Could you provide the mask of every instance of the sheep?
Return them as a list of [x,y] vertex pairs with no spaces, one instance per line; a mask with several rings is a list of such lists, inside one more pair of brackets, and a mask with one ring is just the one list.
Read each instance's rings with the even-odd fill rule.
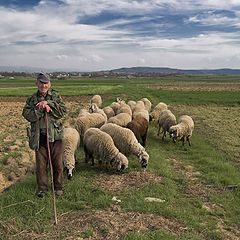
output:
[[192,118],[190,116],[186,115],[181,115],[179,119],[179,123],[176,125],[171,126],[169,130],[170,135],[173,139],[174,142],[176,142],[177,138],[181,138],[179,139],[182,140],[182,144],[184,147],[185,137],[189,144],[190,147],[191,145],[190,140],[190,136],[191,138],[194,127],[194,122]]
[[107,122],[108,119],[107,116],[103,110],[104,109],[100,109],[97,105],[96,103],[92,103],[89,108],[89,112],[92,113],[100,113],[105,118],[105,122]]
[[90,128],[84,133],[83,143],[85,155],[85,162],[87,163],[90,158],[92,161],[92,165],[94,165],[94,157],[105,162],[117,170],[123,170],[127,168],[128,166],[128,160],[126,156],[120,152],[114,144],[113,140],[110,135],[104,132],[97,128]]
[[67,176],[69,180],[72,178],[73,174],[73,170],[75,167],[75,153],[80,144],[80,136],[78,132],[75,128],[69,127],[68,128],[64,128],[64,134],[63,141],[64,145],[63,162],[64,166],[67,170]]
[[133,111],[133,115],[135,111],[136,112],[143,110],[147,110],[145,108],[145,105],[143,101],[137,101],[132,111]]
[[116,115],[120,113],[128,113],[131,117],[132,115],[132,110],[129,105],[125,104],[127,103],[124,103],[120,104],[120,106],[118,110],[117,108]]
[[96,95],[92,96],[92,98],[90,100],[90,104],[94,103],[97,104],[98,107],[101,107],[102,103],[102,99],[100,95]]
[[143,109],[142,110],[136,111],[134,111],[132,118],[135,119],[140,118],[138,117],[142,118],[145,118],[149,123],[149,112],[147,110]]
[[99,129],[107,133],[111,136],[113,140],[115,145],[119,150],[121,152],[125,155],[127,155],[131,153],[139,157],[139,164],[140,162],[142,168],[146,168],[149,160],[149,156],[145,149],[138,141],[134,134],[130,129],[122,127],[112,123],[108,123],[104,125]]
[[165,103],[161,102],[157,104],[154,108],[149,115],[149,120],[152,121],[158,120],[160,115],[162,111],[168,109],[168,107]]
[[162,128],[162,134],[163,132],[162,139],[163,141],[165,136],[166,138],[166,133],[169,132],[170,127],[177,124],[175,115],[169,110],[168,109],[163,111],[162,111],[159,117],[158,122],[158,130],[157,134],[159,137],[160,133],[160,129]]
[[139,142],[141,142],[143,147],[147,146],[146,145],[146,141],[148,132],[148,129],[149,123],[144,117],[138,116],[126,125],[126,127],[132,131],[136,137]]
[[143,98],[139,101],[143,101],[145,106],[145,109],[149,112],[150,112],[152,104],[150,100],[147,98]]
[[114,108],[109,107],[111,106],[107,106],[103,108],[104,113],[106,114],[107,118],[108,119],[116,115],[113,109]]
[[129,114],[125,113],[119,113],[119,114],[115,116],[110,118],[107,122],[110,123],[114,123],[120,126],[126,126],[132,119],[132,118]]
[[90,113],[92,114],[87,114],[77,118],[75,124],[75,128],[76,128],[80,135],[80,137],[84,137],[83,136],[85,132],[88,128],[93,127],[100,128],[104,123],[105,125],[106,120],[102,114],[98,113]]
[[113,102],[110,106],[113,110],[115,114],[115,116],[117,111],[120,107],[120,103],[116,102]]
[[132,100],[129,100],[127,103],[130,107],[133,112],[133,110],[136,104],[136,102]]

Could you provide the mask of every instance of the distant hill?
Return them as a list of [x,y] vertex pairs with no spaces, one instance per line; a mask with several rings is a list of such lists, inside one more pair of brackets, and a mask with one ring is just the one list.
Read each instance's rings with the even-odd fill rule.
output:
[[132,67],[128,68],[122,68],[110,70],[115,73],[125,74],[144,73],[148,74],[153,73],[172,74],[196,74],[219,75],[240,75],[240,69],[231,69],[227,68],[219,69],[212,69],[192,70],[185,70],[172,68],[158,67]]

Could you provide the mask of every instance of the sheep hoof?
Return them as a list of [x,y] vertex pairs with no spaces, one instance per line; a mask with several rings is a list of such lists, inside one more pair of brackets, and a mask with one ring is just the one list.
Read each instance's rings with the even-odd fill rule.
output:
[[69,181],[70,180],[72,179],[72,175],[70,174],[69,173],[67,177]]

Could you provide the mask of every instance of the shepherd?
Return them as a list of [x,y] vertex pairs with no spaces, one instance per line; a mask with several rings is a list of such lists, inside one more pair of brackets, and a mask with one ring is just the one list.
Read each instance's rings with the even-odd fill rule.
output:
[[66,114],[66,106],[57,91],[51,89],[51,84],[50,77],[45,73],[39,73],[37,77],[36,84],[38,90],[28,98],[22,112],[23,117],[30,122],[30,128],[27,128],[27,133],[29,140],[29,147],[33,150],[35,150],[36,162],[36,176],[37,186],[36,197],[43,198],[48,189],[48,168],[50,167],[54,195],[59,196],[63,194],[63,152],[64,148],[63,143],[63,119]]

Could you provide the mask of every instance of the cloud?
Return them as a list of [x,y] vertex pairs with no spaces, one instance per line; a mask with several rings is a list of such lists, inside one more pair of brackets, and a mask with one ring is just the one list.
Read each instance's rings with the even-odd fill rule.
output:
[[112,1],[108,0],[77,1],[72,0],[51,1],[40,1],[38,5],[34,5],[25,9],[10,7],[0,7],[0,65],[7,65],[11,64],[18,65],[22,64],[43,67],[70,67],[93,70],[109,69],[113,67],[132,66],[141,64],[149,66],[153,65],[191,68],[205,66],[210,68],[218,63],[220,67],[239,64],[232,60],[240,56],[239,49],[239,35],[238,31],[240,19],[240,1],[208,0],[199,1],[187,0],[155,0],[143,1],[137,0],[133,1],[121,0]]

